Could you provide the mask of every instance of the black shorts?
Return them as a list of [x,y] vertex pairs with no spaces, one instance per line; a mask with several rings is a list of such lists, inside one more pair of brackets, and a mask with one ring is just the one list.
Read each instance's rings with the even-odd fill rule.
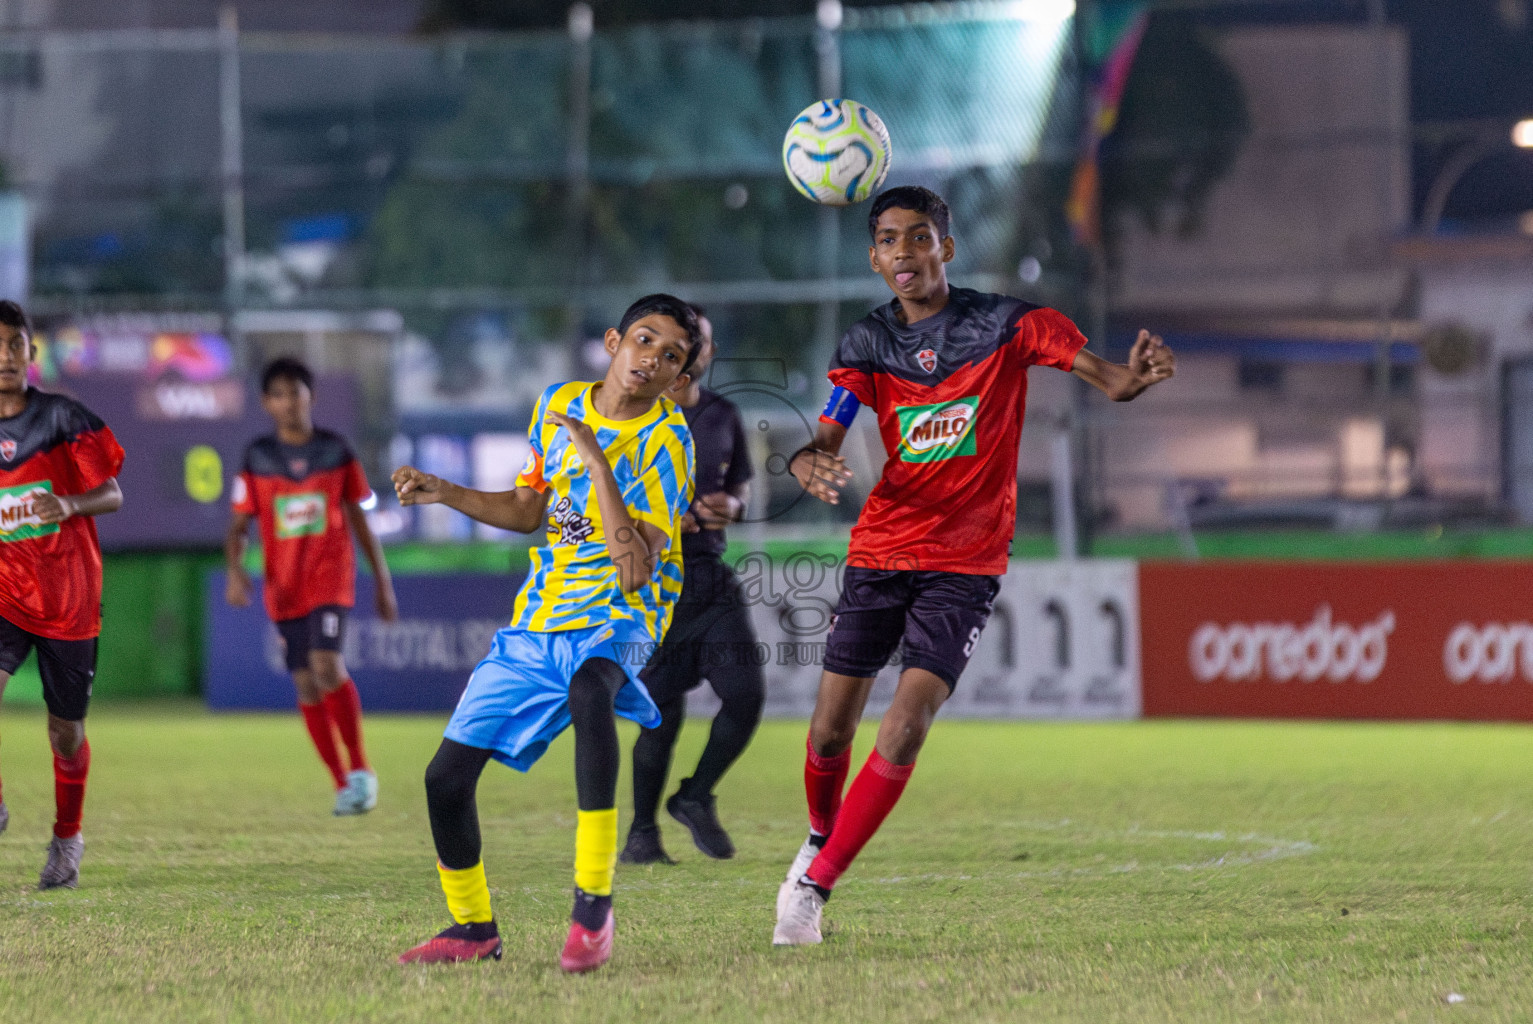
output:
[[337,605],[322,605],[305,616],[275,622],[276,626],[284,642],[286,665],[290,672],[309,669],[309,651],[315,650],[339,652],[342,648],[349,608]]
[[639,675],[655,702],[662,706],[696,688],[706,677],[721,699],[760,699],[764,691],[764,673],[767,650],[757,642],[736,574],[716,557],[690,556],[686,559],[683,588],[663,641]]
[[966,665],[988,619],[1000,585],[998,577],[937,571],[884,570],[848,566],[829,635],[824,670],[857,678],[873,677],[887,664],[903,640],[902,667],[924,669],[942,678],[952,690]]
[[58,640],[35,635],[0,617],[0,673],[12,676],[35,646],[38,656],[38,666],[45,703],[51,716],[68,721],[82,721],[86,715],[91,696],[97,658],[97,638],[81,640]]

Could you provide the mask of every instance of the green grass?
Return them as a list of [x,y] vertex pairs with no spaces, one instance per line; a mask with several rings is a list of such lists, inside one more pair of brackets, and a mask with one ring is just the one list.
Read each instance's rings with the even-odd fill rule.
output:
[[[1168,722],[1094,725],[939,722],[902,804],[837,890],[821,948],[774,951],[769,945],[775,885],[802,837],[802,723],[770,723],[721,789],[721,809],[741,849],[734,862],[707,862],[672,824],[665,835],[678,866],[618,869],[616,958],[593,977],[562,977],[555,963],[567,922],[575,802],[567,736],[527,778],[492,765],[480,789],[488,871],[507,949],[503,962],[432,968],[395,966],[393,956],[444,925],[419,777],[438,740],[440,719],[373,717],[367,727],[383,789],[379,811],[361,820],[331,820],[326,783],[296,717],[209,716],[190,706],[135,709],[103,705],[90,721],[94,752],[82,888],[42,895],[33,890],[51,820],[51,775],[40,713],[7,709],[0,721],[11,828],[0,840],[0,1021],[813,1021],[829,1024],[880,1021],[1528,1021],[1533,1003],[1531,741],[1525,729],[1501,726]],[[695,760],[702,731],[695,723],[684,735],[678,765]]]

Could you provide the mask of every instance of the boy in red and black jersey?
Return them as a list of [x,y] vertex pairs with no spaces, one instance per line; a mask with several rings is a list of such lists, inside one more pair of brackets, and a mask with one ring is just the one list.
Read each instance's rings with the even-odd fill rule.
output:
[[[790,459],[790,470],[809,493],[834,505],[850,475],[837,452],[860,405],[873,407],[889,458],[852,531],[842,592],[835,614],[808,741],[805,777],[811,831],[779,892],[774,945],[819,943],[821,911],[834,885],[898,801],[935,715],[953,690],[989,616],[1007,561],[1015,522],[1016,472],[1029,366],[1042,365],[1074,373],[1120,402],[1173,375],[1175,358],[1159,338],[1141,330],[1126,365],[1107,362],[1084,349],[1085,338],[1063,314],[1008,297],[949,287],[944,271],[955,250],[946,203],[928,189],[901,186],[877,197],[869,219],[871,264],[896,297],[851,327],[838,346],[829,374],[834,389],[813,441]],[[875,748],[842,802],[852,740],[876,674],[903,643],[902,669],[893,702],[881,723]]]
[[[383,550],[367,521],[363,505],[373,497],[359,463],[342,437],[312,425],[313,377],[304,363],[281,357],[267,365],[262,375],[262,403],[278,430],[251,443],[233,490],[233,516],[225,547],[228,575],[226,600],[239,608],[251,603],[251,583],[242,565],[250,519],[258,519],[265,565],[264,601],[284,641],[287,665],[297,689],[300,711],[319,755],[331,774],[337,791],[335,816],[363,814],[376,806],[377,780],[366,758],[362,737],[360,698],[341,657],[347,613],[354,603],[353,535],[361,544],[375,576],[377,615],[387,622],[397,618],[397,606]],[[336,741],[336,733],[347,750],[349,769],[343,765]]]
[[[125,455],[108,426],[71,398],[30,388],[26,376],[34,353],[29,322],[16,302],[0,301],[0,691],[34,647],[37,651],[54,760],[57,821],[38,888],[75,887],[84,846],[80,825],[91,751],[83,728],[94,678],[101,619],[102,563],[93,517],[120,509],[122,498],[116,479]],[[0,799],[0,832],[8,825],[9,811]]]

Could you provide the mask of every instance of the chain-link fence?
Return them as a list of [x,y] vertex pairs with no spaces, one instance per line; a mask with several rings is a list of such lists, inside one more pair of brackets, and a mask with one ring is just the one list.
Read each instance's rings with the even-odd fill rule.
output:
[[[1072,4],[971,2],[846,11],[839,25],[792,17],[605,30],[415,38],[323,37],[207,31],[16,34],[0,39],[0,68],[22,69],[0,83],[0,148],[10,186],[26,195],[33,223],[33,307],[56,319],[125,311],[222,312],[241,363],[295,348],[330,370],[365,367],[362,435],[375,472],[424,446],[470,469],[476,437],[523,431],[533,398],[548,380],[600,371],[591,342],[640,293],[668,290],[708,307],[724,356],[765,361],[737,400],[758,409],[759,460],[797,447],[825,396],[824,365],[840,331],[888,294],[866,265],[866,207],[821,208],[795,194],[781,169],[781,136],[796,113],[822,95],[849,95],[878,110],[893,134],[892,183],[923,183],[946,195],[960,243],[954,281],[1018,293],[1075,312],[1081,272],[1061,210],[1079,132],[1080,90]],[[759,505],[763,517],[818,516],[766,482]],[[379,389],[377,356],[358,354],[367,345],[387,345],[394,386]],[[355,330],[393,317],[394,330]]]
[[966,242],[958,271],[971,277],[1014,278],[1019,257],[1041,247],[1046,267],[1070,270],[1056,203],[1036,201],[1073,158],[1078,111],[1069,21],[1045,4],[964,3],[849,12],[834,32],[803,18],[684,24],[610,32],[430,38],[311,37],[203,32],[127,32],[6,36],[0,66],[31,69],[0,83],[0,141],[9,181],[30,200],[35,230],[34,297],[53,308],[168,305],[389,306],[431,327],[431,310],[570,308],[601,317],[639,288],[690,287],[700,301],[813,302],[871,294],[860,241],[864,210],[823,210],[795,196],[781,172],[780,139],[791,116],[828,89],[868,102],[892,125],[896,157],[891,180],[930,183],[947,193]]
[[[827,390],[823,370],[837,335],[888,293],[865,264],[865,207],[826,209],[801,199],[782,174],[779,143],[790,118],[819,96],[849,95],[877,109],[894,137],[893,183],[927,184],[949,199],[958,243],[953,280],[1059,307],[1082,323],[1098,349],[1121,358],[1127,347],[1097,316],[1109,304],[1185,345],[1178,383],[1126,409],[1098,401],[1060,373],[1033,377],[1017,514],[1023,528],[1049,529],[1057,464],[1051,432],[1069,435],[1082,520],[1097,531],[1287,524],[1351,528],[1503,519],[1503,401],[1494,372],[1447,381],[1420,361],[1420,322],[1388,295],[1411,291],[1386,249],[1406,195],[1403,87],[1390,38],[1239,34],[1213,40],[1193,56],[1219,51],[1233,70],[1208,82],[1243,81],[1253,129],[1243,148],[1215,130],[1210,145],[1237,156],[1233,169],[1206,180],[1202,236],[1125,232],[1111,292],[1071,238],[1062,209],[1080,138],[1085,76],[1071,3],[971,2],[846,10],[839,25],[789,18],[509,35],[331,37],[204,31],[14,34],[0,38],[0,154],[8,187],[25,195],[32,219],[32,306],[56,323],[131,314],[214,314],[226,325],[237,373],[282,350],[358,378],[356,431],[375,479],[407,456],[488,484],[511,455],[536,395],[549,380],[599,373],[604,362],[593,341],[639,293],[666,289],[707,307],[723,353],[710,381],[746,409],[760,480],[751,518],[776,524],[844,523],[856,500],[833,510],[803,501],[777,458],[803,443]],[[1180,93],[1143,92],[1124,108],[1156,115],[1110,180],[1167,184],[1210,163],[1175,105],[1197,90],[1183,81]],[[1212,303],[1266,309],[1291,293],[1354,330],[1328,334],[1324,324],[1175,327],[1160,316]],[[1344,73],[1306,100],[1302,59],[1359,67],[1368,102],[1340,102],[1354,89]],[[863,487],[884,457],[876,434],[858,428],[848,448]],[[426,523],[431,536],[466,536],[466,523]],[[1382,327],[1366,338],[1354,328],[1372,316]]]

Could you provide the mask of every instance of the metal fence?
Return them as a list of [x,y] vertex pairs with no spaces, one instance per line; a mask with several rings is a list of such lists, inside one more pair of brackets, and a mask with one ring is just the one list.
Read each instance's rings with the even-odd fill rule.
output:
[[891,182],[931,183],[949,195],[966,242],[959,272],[973,279],[1014,281],[1017,263],[1032,247],[1062,253],[1048,268],[1071,271],[1058,212],[1029,191],[1052,185],[1073,158],[1078,112],[1070,18],[1058,4],[978,2],[847,12],[836,27],[797,18],[592,31],[419,39],[238,34],[236,30],[7,35],[0,66],[29,69],[0,84],[0,144],[9,180],[30,199],[35,225],[34,298],[52,308],[215,306],[397,307],[429,329],[459,309],[561,309],[601,317],[638,289],[672,286],[703,302],[812,303],[874,295],[861,254],[861,212],[822,210],[793,194],[781,171],[780,139],[791,116],[818,96],[845,93],[874,106],[892,127],[896,154]]
[[[880,112],[894,137],[893,183],[929,184],[948,198],[960,247],[953,280],[1060,307],[1097,335],[1084,290],[1090,270],[1064,224],[1063,201],[1078,150],[1084,85],[1073,4],[1052,0],[980,1],[844,10],[842,19],[780,18],[593,31],[577,18],[565,32],[408,38],[239,33],[238,29],[0,35],[0,165],[32,211],[32,307],[53,319],[129,312],[221,315],[245,368],[275,351],[301,350],[323,369],[359,374],[363,448],[377,476],[400,457],[432,452],[468,472],[480,440],[520,432],[544,382],[600,370],[590,342],[639,293],[667,289],[709,307],[725,357],[711,382],[746,407],[762,479],[752,517],[770,523],[842,522],[853,501],[834,511],[802,501],[773,458],[800,445],[825,395],[824,364],[839,332],[888,294],[864,260],[865,208],[822,209],[796,195],[781,172],[780,137],[791,117],[820,95],[852,95]],[[1073,446],[1077,506],[1090,529],[1181,530],[1256,522],[1352,527],[1497,519],[1502,458],[1492,445],[1429,466],[1421,431],[1423,369],[1409,344],[1401,356],[1297,368],[1275,386],[1258,359],[1222,352],[1186,359],[1180,385],[1125,409],[1085,397],[1061,374],[1034,377],[1018,514],[1023,528],[1048,529],[1061,515],[1049,492],[1056,465],[1050,433],[1065,429]],[[1500,426],[1500,395],[1493,384],[1434,399],[1436,413]],[[1347,139],[1319,130],[1268,139],[1319,163]],[[861,480],[871,480],[881,456],[876,437],[855,435],[849,447]],[[1199,456],[1199,440],[1218,437],[1220,456]]]
[[[295,344],[329,370],[366,365],[364,444],[376,472],[423,437],[455,439],[467,451],[476,435],[523,430],[533,397],[548,379],[591,372],[590,342],[638,294],[667,289],[708,307],[724,353],[769,362],[736,397],[759,411],[760,438],[793,450],[824,397],[824,367],[839,332],[888,294],[865,264],[866,208],[818,208],[792,190],[781,169],[781,136],[792,117],[819,96],[851,95],[879,111],[893,134],[892,183],[925,183],[949,199],[960,244],[953,280],[1076,310],[1082,271],[1061,211],[1079,134],[1081,91],[1072,3],[979,1],[843,11],[838,18],[778,18],[595,31],[577,16],[566,32],[409,38],[241,33],[230,20],[219,30],[8,34],[0,38],[0,155],[9,186],[26,196],[33,224],[32,308],[54,319],[126,312],[220,312],[244,364]],[[368,345],[386,346],[395,385],[379,389],[379,357],[358,355]],[[787,498],[764,498],[769,519],[815,514],[777,509]],[[357,333],[352,326],[391,320],[394,330]]]

